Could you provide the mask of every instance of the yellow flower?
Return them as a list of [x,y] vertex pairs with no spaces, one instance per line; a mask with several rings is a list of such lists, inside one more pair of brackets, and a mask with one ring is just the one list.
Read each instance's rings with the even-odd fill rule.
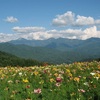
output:
[[54,68],[51,70],[56,71],[57,71],[57,68]]
[[69,72],[68,76],[72,77],[72,74],[70,73]]
[[39,73],[40,72],[35,71],[33,72],[36,77]]
[[55,81],[52,77],[50,80],[51,83]]
[[79,82],[80,78],[76,77],[75,76],[74,81],[75,81]]
[[98,73],[98,77],[100,78],[100,73]]
[[28,83],[29,81],[27,79],[23,79],[23,81],[24,83]]
[[55,73],[54,76],[57,77],[58,75],[58,73]]
[[68,69],[65,70],[67,71],[65,72],[70,73],[70,70]]

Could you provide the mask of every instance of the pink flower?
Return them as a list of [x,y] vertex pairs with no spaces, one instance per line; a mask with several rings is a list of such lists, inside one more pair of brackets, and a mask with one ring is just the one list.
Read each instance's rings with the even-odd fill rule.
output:
[[40,94],[41,93],[41,89],[39,87],[38,89],[34,89],[34,93],[36,94]]
[[27,85],[26,88],[30,88],[30,85]]
[[82,89],[78,89],[78,91],[83,93],[86,92],[86,91]]
[[59,77],[57,77],[56,80],[56,82],[62,82],[62,79]]
[[58,83],[54,84],[58,87],[60,87],[61,84]]

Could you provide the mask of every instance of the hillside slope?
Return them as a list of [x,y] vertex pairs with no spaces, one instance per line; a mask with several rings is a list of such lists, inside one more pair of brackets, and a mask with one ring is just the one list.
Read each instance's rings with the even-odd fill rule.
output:
[[[92,59],[90,60],[100,58],[100,38],[92,38],[85,40],[80,40],[74,39],[74,40],[62,38],[54,39],[53,38],[46,40],[27,40],[27,42],[25,43],[28,43],[30,41],[33,43],[35,43],[35,45],[38,41],[39,45],[36,46],[31,46],[27,45],[23,43],[24,44],[21,44],[22,42],[21,41],[26,41],[25,39],[18,40],[17,39],[15,44],[9,43],[0,43],[0,50],[6,52],[10,53],[19,57],[20,57],[28,59],[35,59],[39,61],[52,63],[56,64],[67,63],[71,63],[77,61],[83,61],[87,59],[87,60]],[[33,42],[31,41],[36,41],[34,42]],[[41,44],[41,46],[39,46],[40,44]],[[19,44],[18,42],[19,40]]]
[[2,52],[0,50],[0,67],[3,66],[1,67],[8,66],[28,66],[37,65],[41,65],[43,64],[35,60],[27,59],[28,60],[20,58],[8,53]]

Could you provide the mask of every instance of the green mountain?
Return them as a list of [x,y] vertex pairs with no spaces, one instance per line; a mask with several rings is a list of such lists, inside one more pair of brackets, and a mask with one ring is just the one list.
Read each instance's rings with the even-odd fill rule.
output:
[[39,65],[37,66],[44,64],[42,63],[41,63],[35,60],[27,59],[23,59],[8,53],[2,52],[0,50],[0,67],[11,66],[30,66]]
[[[0,50],[3,51],[10,53],[19,57],[20,57],[28,59],[35,59],[39,61],[52,63],[56,64],[67,63],[71,63],[77,61],[83,61],[87,59],[87,60],[92,59],[90,60],[100,58],[100,38],[92,38],[85,40],[79,40],[75,39],[71,40],[71,39],[60,38],[56,39],[52,38],[51,39],[45,40],[27,40],[27,42],[25,43],[26,40],[24,39],[16,40],[16,43],[0,43]],[[32,46],[30,46],[25,44],[31,42],[34,41],[33,43],[36,45]],[[37,46],[36,44],[37,42],[38,44]],[[21,42],[22,41],[23,41],[25,42]],[[40,45],[42,46],[39,46]]]
[[10,53],[19,57],[30,59],[37,59],[35,60],[50,62],[51,64],[52,60],[53,60],[55,59],[51,59],[53,58],[57,59],[57,55],[58,57],[60,53],[63,53],[61,51],[57,51],[53,49],[46,48],[40,47],[33,47],[25,45],[16,45],[8,43],[1,43],[0,46],[0,50],[3,51]]
[[8,43],[16,44],[15,45],[23,44],[28,45],[34,47],[44,47],[51,48],[63,51],[69,50],[79,45],[83,42],[83,40],[71,39],[63,38],[53,39],[55,38],[50,38],[46,40],[28,40],[21,38],[23,39],[13,40]]

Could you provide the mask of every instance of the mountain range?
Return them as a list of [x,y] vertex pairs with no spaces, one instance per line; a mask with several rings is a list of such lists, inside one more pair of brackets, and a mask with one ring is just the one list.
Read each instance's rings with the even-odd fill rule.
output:
[[34,59],[40,61],[47,62],[55,64],[68,63],[72,63],[76,61],[83,61],[90,60],[98,58],[100,58],[100,38],[90,38],[86,40],[71,39],[63,38],[57,38],[59,39],[52,38],[45,40],[27,40],[22,38],[22,39],[13,40],[6,43],[0,43],[0,50],[3,51],[10,53],[19,57],[25,58],[29,58]]

